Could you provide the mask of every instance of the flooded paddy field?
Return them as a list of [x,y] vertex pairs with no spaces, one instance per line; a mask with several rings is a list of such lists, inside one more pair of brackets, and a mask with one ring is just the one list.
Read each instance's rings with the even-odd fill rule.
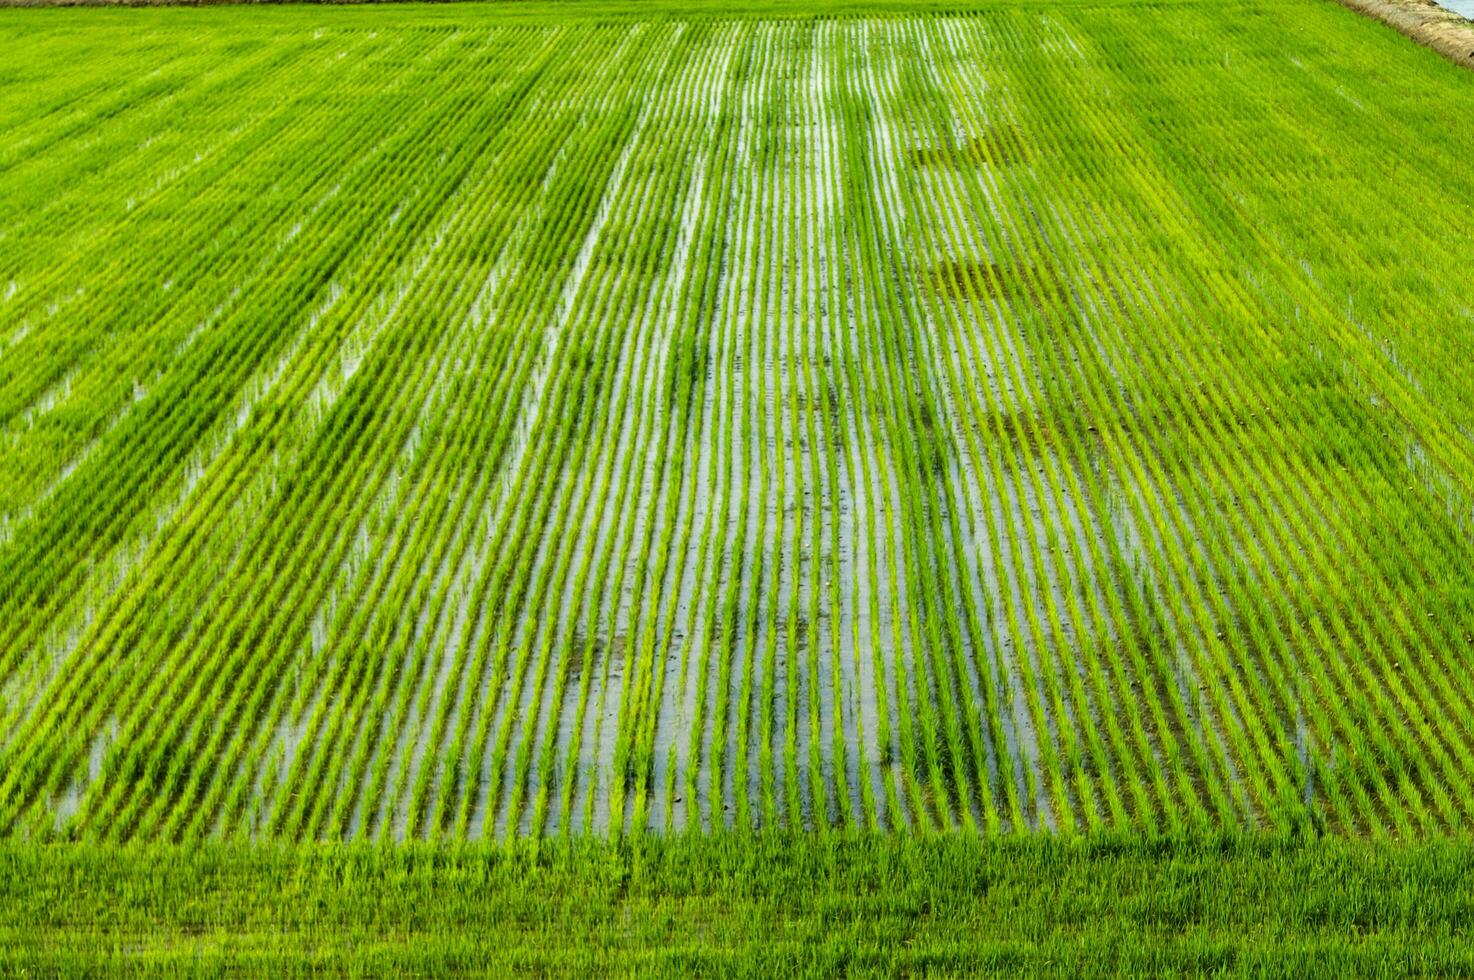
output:
[[1447,125],[1451,106],[1474,106],[1474,77],[1332,2],[1177,2],[1141,18],[1119,4],[1017,0],[966,13],[729,18],[718,11],[460,8],[222,12],[3,12],[0,22],[0,674],[0,837],[124,840],[497,838],[725,828],[1047,830],[1307,829],[1370,837],[1467,832],[1474,824],[1474,308],[1467,206],[1474,198],[1474,128]]

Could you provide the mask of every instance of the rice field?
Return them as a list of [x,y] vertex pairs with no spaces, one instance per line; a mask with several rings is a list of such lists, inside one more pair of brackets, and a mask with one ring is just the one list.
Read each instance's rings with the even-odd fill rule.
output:
[[1105,0],[998,0],[967,10],[837,8],[822,15],[586,4],[330,9],[0,12],[0,838],[107,842],[496,840],[726,829],[1177,834],[1236,832],[1407,839],[1467,835],[1474,826],[1474,293],[1474,128],[1474,77],[1326,0],[1188,0],[1141,9]]
[[549,838],[492,844],[299,844],[203,843],[193,847],[0,846],[0,970],[13,975],[448,976],[768,976],[772,977],[1039,976],[1467,977],[1474,968],[1474,848],[1446,840],[1388,844],[1327,838],[1313,846],[1262,840],[1187,845],[1049,836],[776,834]]

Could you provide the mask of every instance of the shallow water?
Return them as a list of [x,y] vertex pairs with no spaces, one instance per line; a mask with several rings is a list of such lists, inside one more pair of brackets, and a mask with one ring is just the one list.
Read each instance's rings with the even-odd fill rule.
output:
[[1474,19],[1474,0],[1434,0],[1441,6],[1469,18]]

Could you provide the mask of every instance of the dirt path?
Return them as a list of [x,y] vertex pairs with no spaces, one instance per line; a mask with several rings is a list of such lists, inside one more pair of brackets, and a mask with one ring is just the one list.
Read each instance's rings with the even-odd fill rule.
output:
[[1431,0],[1339,0],[1344,6],[1381,20],[1412,39],[1439,52],[1453,61],[1466,67],[1474,68],[1474,22],[1439,6]]

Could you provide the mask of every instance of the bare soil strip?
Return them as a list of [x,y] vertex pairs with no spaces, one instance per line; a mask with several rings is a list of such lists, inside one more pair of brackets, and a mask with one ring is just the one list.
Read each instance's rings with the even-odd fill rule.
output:
[[1417,42],[1439,52],[1452,61],[1465,67],[1474,68],[1474,23],[1458,14],[1439,6],[1431,0],[1338,0],[1343,6],[1380,20]]

